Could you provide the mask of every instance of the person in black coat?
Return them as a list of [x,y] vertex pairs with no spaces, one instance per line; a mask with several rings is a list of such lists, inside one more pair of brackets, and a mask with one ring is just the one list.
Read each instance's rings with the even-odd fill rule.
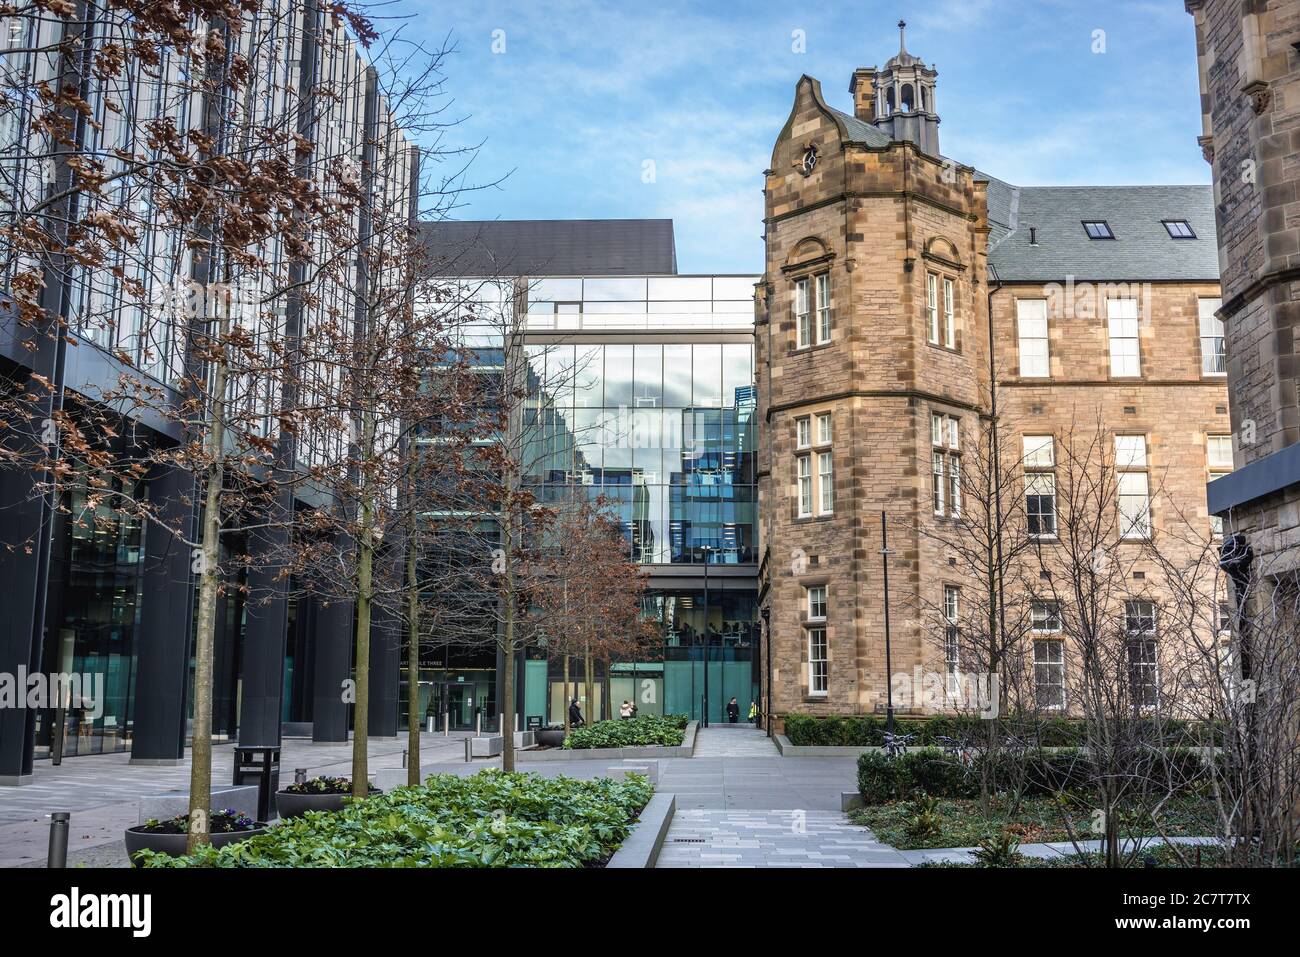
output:
[[585,724],[582,714],[578,698],[574,697],[569,707],[569,723],[571,727],[579,727]]
[[727,718],[729,723],[737,723],[740,709],[736,698],[733,695],[726,707]]

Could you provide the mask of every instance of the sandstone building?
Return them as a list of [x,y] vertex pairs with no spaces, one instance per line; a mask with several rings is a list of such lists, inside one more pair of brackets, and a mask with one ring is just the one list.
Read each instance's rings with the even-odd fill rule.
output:
[[[1159,584],[1142,560],[1143,540],[1178,521],[1212,541],[1218,527],[1207,508],[1205,482],[1232,467],[1212,195],[1209,186],[1017,187],[941,153],[937,71],[906,50],[900,25],[900,50],[882,68],[858,68],[851,77],[852,114],[832,107],[815,78],[799,78],[789,119],[777,137],[765,183],[766,262],[756,301],[756,376],[759,399],[760,597],[769,626],[770,707],[778,722],[790,712],[855,714],[883,711],[889,674],[958,667],[936,643],[931,618],[959,620],[967,597],[941,530],[960,519],[969,458],[994,411],[1024,462],[1007,494],[1024,496],[1024,512],[1044,541],[1056,530],[1055,483],[1063,435],[1091,423],[1104,433],[1111,461],[1120,467],[1120,511],[1128,532],[1119,546],[1134,592],[1122,611],[1139,635],[1135,674],[1157,659]],[[1035,627],[1033,661],[1042,701],[1053,702],[1069,678],[1070,656],[1046,611]],[[882,515],[889,521],[890,661],[886,666]]]

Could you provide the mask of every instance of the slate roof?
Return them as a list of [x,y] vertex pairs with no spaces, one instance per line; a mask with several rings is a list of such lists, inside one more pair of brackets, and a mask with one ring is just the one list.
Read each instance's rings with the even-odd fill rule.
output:
[[830,110],[845,126],[851,142],[860,143],[873,147],[887,147],[891,142],[890,137],[873,125],[849,114],[830,108]]
[[[1001,281],[1059,281],[1070,275],[1081,280],[1135,281],[1139,280],[1218,281],[1219,271],[1212,186],[1133,186],[1015,187],[977,170],[976,178],[987,180],[991,228],[989,262]],[[1115,240],[1089,240],[1081,221],[1085,220],[1106,220],[1115,236]],[[1181,218],[1190,224],[1196,239],[1172,239],[1161,221]],[[1029,243],[1029,227],[1036,227],[1036,246]]]
[[445,275],[484,277],[531,275],[660,275],[677,273],[673,221],[669,219],[605,219],[597,220],[526,220],[446,221],[422,225],[426,243],[435,257],[434,273]]

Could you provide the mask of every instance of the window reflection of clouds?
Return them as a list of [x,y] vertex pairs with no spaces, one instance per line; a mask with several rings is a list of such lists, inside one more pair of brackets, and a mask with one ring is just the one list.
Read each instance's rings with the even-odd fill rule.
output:
[[[540,480],[556,486],[583,487],[592,498],[603,495],[610,500],[636,559],[647,563],[755,561],[754,466],[750,420],[753,409],[752,348],[744,343],[671,344],[617,344],[547,347],[541,366],[537,352],[529,351],[534,378],[547,384],[547,398],[553,404],[551,450]],[[573,412],[568,410],[563,383],[572,383]]]

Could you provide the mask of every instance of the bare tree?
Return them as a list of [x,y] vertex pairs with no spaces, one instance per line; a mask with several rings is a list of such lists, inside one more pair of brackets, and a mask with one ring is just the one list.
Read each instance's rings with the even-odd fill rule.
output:
[[[1043,579],[1039,594],[1051,601],[1067,654],[1066,708],[1081,721],[1081,748],[1066,761],[1053,764],[1043,785],[1059,787],[1063,801],[1077,802],[1080,793],[1089,795],[1092,835],[1101,839],[1101,857],[1109,868],[1131,864],[1142,849],[1137,841],[1126,849],[1121,829],[1127,821],[1144,832],[1160,826],[1161,814],[1171,800],[1192,788],[1203,774],[1199,758],[1188,761],[1182,727],[1176,720],[1183,683],[1185,650],[1174,629],[1164,627],[1156,639],[1163,592],[1158,580],[1134,579],[1133,569],[1156,545],[1160,531],[1153,526],[1149,504],[1155,496],[1134,496],[1122,479],[1126,470],[1139,463],[1124,456],[1137,456],[1098,422],[1074,427],[1055,442],[1055,533],[1041,541],[1036,552]],[[1070,814],[1064,816],[1077,848],[1084,835],[1073,833]]]
[[1149,559],[1160,568],[1169,595],[1163,611],[1168,631],[1182,641],[1179,711],[1199,727],[1219,837],[1231,866],[1289,866],[1295,860],[1300,794],[1300,673],[1300,577],[1288,569],[1290,558],[1285,549],[1267,565],[1257,560],[1243,536],[1229,534],[1221,542],[1203,533],[1196,520],[1180,516],[1177,534],[1182,549],[1151,547]]
[[[642,598],[646,585],[646,574],[630,558],[629,543],[603,500],[591,501],[580,486],[569,500],[556,505],[546,535],[548,543],[531,572],[531,614],[548,654],[563,657],[564,701],[569,701],[570,660],[574,655],[583,658],[587,702],[594,702],[594,664],[601,661],[605,678],[603,698],[612,710],[613,703],[609,698],[609,674],[613,662],[639,659],[658,636],[642,617]],[[565,731],[570,730],[567,707],[564,716]]]
[[[932,476],[935,511],[946,515],[915,523],[921,541],[948,559],[948,583],[942,592],[922,595],[919,603],[943,688],[937,706],[970,718],[984,718],[980,730],[961,735],[960,750],[974,758],[981,780],[981,798],[987,812],[994,793],[1011,785],[1005,771],[1018,765],[1000,760],[1005,745],[1034,741],[1033,725],[1039,712],[1032,682],[1032,629],[1036,576],[1031,575],[1042,516],[1026,514],[1022,454],[1016,428],[991,402],[984,403],[996,410],[958,438],[956,420],[936,415],[931,427],[936,463]],[[1018,801],[1020,787],[1010,787]]]

